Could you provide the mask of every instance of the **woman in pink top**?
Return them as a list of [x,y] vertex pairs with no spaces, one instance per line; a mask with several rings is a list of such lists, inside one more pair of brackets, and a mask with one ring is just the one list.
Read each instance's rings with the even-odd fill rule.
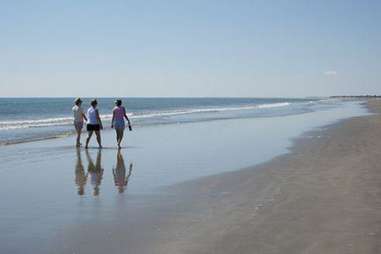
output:
[[117,144],[119,149],[121,148],[121,142],[123,138],[125,126],[125,118],[128,122],[128,126],[130,131],[132,130],[130,121],[128,117],[127,118],[126,110],[122,105],[122,101],[119,99],[115,101],[115,105],[116,105],[113,110],[113,114],[111,124],[111,128],[115,128]]

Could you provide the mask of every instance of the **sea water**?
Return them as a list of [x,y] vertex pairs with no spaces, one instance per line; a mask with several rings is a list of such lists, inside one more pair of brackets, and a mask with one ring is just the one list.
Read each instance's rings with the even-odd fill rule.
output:
[[[269,117],[299,114],[340,106],[343,102],[339,100],[327,99],[304,99],[282,98],[122,98],[129,115],[135,127],[140,127],[156,125],[185,123],[223,119]],[[74,98],[0,98],[0,144],[8,144],[32,141],[68,135],[73,134],[73,118],[71,110]],[[115,98],[98,98],[98,107],[105,126],[109,126]],[[84,98],[83,107],[85,111],[89,106],[90,98]]]

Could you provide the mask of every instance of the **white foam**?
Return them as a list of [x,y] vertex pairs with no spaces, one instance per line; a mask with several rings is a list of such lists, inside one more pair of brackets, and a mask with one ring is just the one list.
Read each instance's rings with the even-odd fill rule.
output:
[[283,107],[291,105],[291,103],[273,103],[271,104],[250,105],[244,106],[235,107],[213,108],[212,108],[189,109],[159,112],[143,114],[139,115],[132,115],[131,118],[133,119],[159,117],[161,117],[179,115],[187,114],[200,113],[208,113],[229,111],[248,110],[267,108],[270,108]]
[[258,105],[258,108],[269,108],[284,107],[292,105],[290,104],[292,103],[285,102],[283,103],[278,103],[266,104]]
[[[138,114],[130,113],[127,115],[132,119],[145,119],[150,118],[169,117],[179,115],[191,114],[202,113],[216,113],[220,112],[233,111],[245,110],[268,109],[273,108],[290,106],[292,104],[287,102],[281,103],[275,103],[255,105],[248,105],[229,107],[203,108],[183,109],[179,109],[168,111],[147,112]],[[0,121],[0,130],[11,130],[15,129],[36,128],[44,127],[61,126],[69,125],[73,123],[73,117],[59,117],[57,118],[36,119],[26,120],[4,121]],[[105,115],[101,115],[102,120],[111,120],[112,116],[110,113]]]

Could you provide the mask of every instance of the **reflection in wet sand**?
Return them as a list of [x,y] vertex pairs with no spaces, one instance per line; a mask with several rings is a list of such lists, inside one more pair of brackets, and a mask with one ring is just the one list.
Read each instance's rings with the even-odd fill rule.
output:
[[129,165],[129,170],[127,176],[126,173],[126,169],[123,156],[119,150],[117,154],[117,160],[115,168],[113,168],[113,173],[115,185],[117,188],[119,193],[123,193],[128,183],[130,177],[132,173],[133,164],[131,162]]
[[[103,177],[104,170],[102,166],[102,154],[101,150],[98,150],[96,157],[95,163],[88,150],[85,151],[88,164],[87,173],[83,165],[80,147],[76,151],[75,178],[75,183],[77,187],[77,193],[81,196],[85,195],[85,188],[87,183],[88,177],[93,189],[93,195],[97,197],[100,193],[100,187]],[[114,183],[119,193],[123,193],[127,186],[132,173],[133,166],[132,162],[128,164],[128,171],[127,171],[124,159],[122,154],[120,150],[118,150],[116,158],[116,165],[112,169]]]
[[75,182],[78,187],[78,195],[84,195],[84,191],[87,180],[87,178],[88,174],[86,173],[85,172],[82,161],[81,157],[81,153],[79,148],[77,148],[76,152],[77,156],[77,160],[75,168]]
[[101,150],[98,150],[95,165],[90,155],[88,150],[86,150],[86,156],[88,160],[88,174],[90,174],[90,182],[92,186],[93,184],[94,189],[93,194],[94,196],[98,196],[100,191],[99,187],[101,184],[102,179],[104,170],[101,165]]

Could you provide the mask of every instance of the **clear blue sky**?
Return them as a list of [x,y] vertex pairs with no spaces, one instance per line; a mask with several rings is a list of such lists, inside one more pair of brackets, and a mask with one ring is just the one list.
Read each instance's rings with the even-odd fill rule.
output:
[[291,96],[321,96],[339,94],[381,94],[381,1],[352,0],[286,1],[240,1],[208,0],[106,1],[15,1],[0,1],[0,96],[248,96],[252,97]]

